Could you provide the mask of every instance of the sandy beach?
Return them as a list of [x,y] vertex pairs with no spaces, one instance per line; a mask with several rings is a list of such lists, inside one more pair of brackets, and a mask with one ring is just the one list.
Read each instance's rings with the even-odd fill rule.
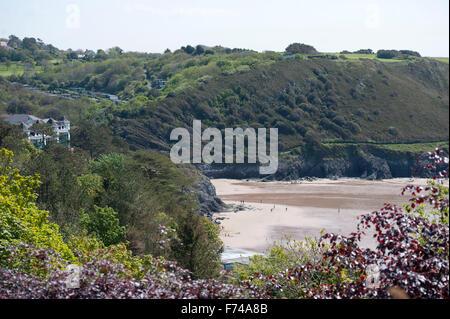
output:
[[[356,179],[344,179],[334,180],[322,179],[310,182],[302,181],[297,183],[279,182],[263,182],[220,179],[216,179],[211,181],[216,188],[217,195],[227,204],[239,205],[243,200],[246,209],[238,212],[231,211],[215,214],[215,218],[224,218],[221,222],[221,238],[225,246],[263,252],[274,242],[289,236],[300,241],[307,237],[320,236],[321,230],[337,233],[348,234],[354,231],[357,223],[357,216],[381,208],[385,202],[400,205],[408,201],[408,197],[401,195],[402,187],[410,183],[416,185],[426,185],[426,179],[394,179],[378,181],[372,181]],[[373,240],[368,236],[362,242],[363,246],[374,246]]]

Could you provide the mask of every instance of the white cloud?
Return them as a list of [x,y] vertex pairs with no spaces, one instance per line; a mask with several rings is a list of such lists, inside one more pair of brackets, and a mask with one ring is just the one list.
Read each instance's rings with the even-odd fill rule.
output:
[[68,4],[66,7],[66,13],[68,14],[66,18],[66,28],[71,29],[79,29],[80,27],[80,8],[78,4]]

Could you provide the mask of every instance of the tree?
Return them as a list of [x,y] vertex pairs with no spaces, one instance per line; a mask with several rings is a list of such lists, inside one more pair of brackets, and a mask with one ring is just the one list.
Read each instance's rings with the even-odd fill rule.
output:
[[66,55],[67,59],[70,60],[74,60],[78,59],[78,54],[76,52],[72,51],[70,53],[69,51]]
[[52,118],[58,121],[62,120],[64,116],[60,109],[56,108],[52,108],[45,112],[45,118]]
[[360,49],[354,52],[356,54],[374,54],[373,50],[371,49]]
[[205,53],[205,50],[202,45],[197,45],[195,50],[195,54],[197,55],[201,55],[201,54]]
[[22,42],[18,37],[14,35],[10,35],[9,37],[8,46],[13,47],[11,48],[17,49],[22,48]]
[[89,210],[92,208],[93,204],[99,195],[103,190],[103,182],[102,177],[96,174],[88,173],[77,177],[77,183],[80,189],[79,196],[79,200],[82,205],[81,206],[87,210]]
[[297,54],[317,54],[318,52],[315,48],[309,45],[300,43],[292,43],[294,44],[290,44],[285,50],[287,54],[292,54],[290,55]]
[[39,248],[47,248],[60,253],[66,258],[73,259],[73,255],[71,251],[64,242],[59,230],[59,226],[48,221],[48,212],[37,208],[36,201],[37,195],[34,191],[40,186],[39,176],[32,176],[24,177],[20,175],[18,170],[12,168],[13,160],[12,162],[13,152],[2,148],[0,151],[0,266],[6,259],[7,253],[4,248],[11,245],[17,245],[20,243],[32,244]]
[[96,125],[90,121],[84,120],[77,124],[72,130],[71,139],[71,144],[74,146],[79,147],[89,152],[90,156],[94,158],[98,157],[100,154],[109,152],[113,151],[113,144],[112,146],[113,139],[112,134],[108,127],[104,125]]
[[314,155],[319,154],[325,149],[322,145],[320,136],[318,135],[316,131],[312,130],[307,130],[307,131],[304,138],[305,144],[305,150]]
[[22,42],[23,48],[32,52],[37,51],[38,49],[38,47],[37,42],[35,38],[24,38]]
[[108,207],[104,207],[102,208],[94,205],[94,210],[90,213],[85,213],[81,215],[80,222],[83,227],[88,231],[88,235],[94,236],[103,242],[107,246],[117,244],[123,242],[125,239],[126,230],[124,226],[119,226],[119,220],[116,213],[112,208]]
[[416,51],[408,50],[400,50],[400,53],[406,55],[414,56],[417,57],[421,57],[420,53]]
[[96,54],[95,56],[95,60],[102,61],[107,59],[108,57],[104,50],[100,49],[99,49]]
[[396,50],[378,50],[377,53],[377,58],[390,59],[394,58],[400,55],[400,52]]
[[7,113],[12,114],[29,114],[32,112],[33,108],[31,104],[26,101],[20,99],[16,97],[14,97],[9,101],[6,109]]
[[84,207],[84,198],[80,197],[80,187],[77,182],[77,177],[87,172],[87,155],[77,150],[73,153],[66,147],[60,144],[53,143],[46,146],[44,151],[35,152],[25,164],[23,170],[24,174],[30,175],[35,174],[39,174],[41,183],[37,191],[39,195],[37,202],[40,208],[49,210],[51,220],[58,223],[61,227],[62,231],[67,232],[76,231],[77,221],[79,210]]
[[223,250],[223,245],[219,237],[219,228],[205,217],[199,215],[195,212],[190,212],[179,217],[178,223],[179,227],[177,232],[179,240],[173,243],[174,257],[182,266],[190,270],[193,274],[194,278],[203,278],[216,275],[220,269],[220,254]]
[[123,54],[123,50],[119,47],[118,46],[108,49],[108,55],[115,57],[119,56]]
[[5,62],[7,67],[9,67],[11,64],[10,60],[11,58],[10,50],[6,49],[7,48],[0,47],[0,60],[1,62]]
[[188,54],[193,54],[195,52],[195,48],[190,45],[185,46],[187,47],[182,47],[183,51],[187,53]]

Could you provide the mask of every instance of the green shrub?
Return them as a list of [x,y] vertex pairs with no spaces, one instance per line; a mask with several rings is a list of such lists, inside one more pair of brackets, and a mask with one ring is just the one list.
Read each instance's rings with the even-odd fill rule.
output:
[[18,170],[12,168],[12,160],[13,152],[2,148],[0,151],[0,265],[5,261],[5,247],[18,245],[21,243],[32,244],[36,247],[49,249],[59,253],[68,260],[74,260],[73,253],[64,242],[58,225],[49,222],[48,217],[48,212],[37,208],[36,203],[37,194],[35,192],[40,185],[39,176],[33,176],[25,177],[19,174]]
[[85,213],[81,215],[80,220],[81,225],[87,230],[89,235],[93,236],[101,240],[107,246],[120,243],[124,241],[125,237],[126,231],[124,226],[120,226],[117,212],[115,212],[112,208],[108,207],[104,207],[102,208],[94,205],[94,209],[90,214]]

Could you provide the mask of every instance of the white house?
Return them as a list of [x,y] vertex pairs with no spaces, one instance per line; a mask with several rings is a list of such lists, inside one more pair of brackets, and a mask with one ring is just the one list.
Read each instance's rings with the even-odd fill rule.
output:
[[0,40],[0,47],[8,49],[12,49],[9,45],[8,47],[7,41]]
[[[50,139],[56,140],[59,143],[70,147],[70,122],[64,117],[62,121],[57,121],[51,118],[41,119],[32,115],[22,114],[15,114],[5,119],[5,120],[11,124],[16,125],[20,125],[24,132],[27,136],[29,141],[34,144],[37,148],[41,148],[48,143]],[[33,124],[48,124],[52,126],[55,136],[48,136],[43,134],[39,134],[33,131],[32,128]]]

